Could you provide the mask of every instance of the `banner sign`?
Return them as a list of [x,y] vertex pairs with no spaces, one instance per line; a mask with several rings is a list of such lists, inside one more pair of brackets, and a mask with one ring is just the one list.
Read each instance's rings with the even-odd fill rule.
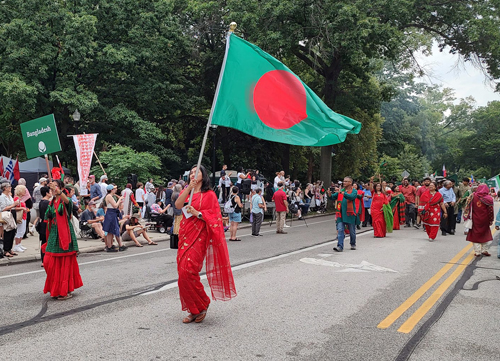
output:
[[77,154],[77,161],[78,171],[80,186],[80,195],[88,195],[87,184],[96,140],[97,134],[81,134],[79,135],[74,135],[73,137]]
[[494,180],[487,180],[486,183],[489,188],[496,188],[496,181]]
[[27,122],[21,123],[21,131],[25,147],[27,158],[29,159],[61,151],[61,147],[55,121],[54,115],[52,114],[32,120]]

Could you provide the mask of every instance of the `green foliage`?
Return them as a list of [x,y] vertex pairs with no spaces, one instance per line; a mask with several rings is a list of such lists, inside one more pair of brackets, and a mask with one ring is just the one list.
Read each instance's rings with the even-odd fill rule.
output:
[[[143,181],[149,178],[152,178],[161,185],[164,181],[161,169],[161,162],[159,157],[148,152],[138,152],[128,147],[120,145],[114,145],[107,151],[100,152],[98,156],[106,171],[110,183],[114,183],[123,188],[126,184],[128,175],[132,173],[136,174],[139,180]],[[91,174],[103,175],[100,166],[96,165],[91,170]]]

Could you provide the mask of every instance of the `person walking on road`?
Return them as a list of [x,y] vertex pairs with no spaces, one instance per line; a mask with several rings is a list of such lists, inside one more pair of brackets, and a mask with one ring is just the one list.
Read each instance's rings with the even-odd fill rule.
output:
[[439,191],[443,197],[444,205],[446,209],[447,217],[442,217],[441,222],[441,227],[442,235],[445,236],[448,234],[455,234],[455,226],[456,218],[454,213],[454,209],[456,198],[452,185],[452,181],[445,181],[443,187]]
[[437,191],[437,187],[436,183],[432,182],[428,186],[428,190],[420,196],[420,204],[423,204],[423,207],[420,213],[421,221],[424,226],[430,241],[431,242],[435,240],[440,226],[441,220],[441,213],[444,217],[448,217],[441,193]]
[[123,197],[116,198],[115,194],[117,190],[117,186],[111,184],[107,186],[107,194],[103,202],[104,202],[106,207],[106,211],[104,220],[102,228],[105,233],[106,231],[106,252],[118,252],[118,250],[114,248],[113,243],[113,236],[120,237],[120,227],[118,219],[119,217],[119,209],[120,205],[123,201]]
[[470,194],[470,182],[469,178],[465,177],[459,185],[458,188],[458,196],[456,199],[457,204],[456,205],[456,223],[461,223],[463,208],[465,204],[466,199]]
[[[388,200],[387,196],[383,190],[381,183],[376,183],[372,188],[372,198],[371,211],[372,223],[374,231],[374,237],[379,238],[386,237],[387,228],[383,210],[383,205],[388,204]],[[370,183],[372,184],[372,180]]]
[[183,319],[183,323],[201,322],[205,319],[210,300],[205,291],[199,275],[206,256],[206,276],[211,289],[213,299],[226,301],[237,296],[223,228],[221,212],[216,194],[211,190],[209,177],[205,167],[201,166],[196,179],[195,178],[196,166],[193,166],[190,173],[190,182],[187,188],[180,194],[175,203],[176,208],[181,208],[188,199],[192,190],[194,190],[191,205],[187,205],[185,211],[191,216],[187,219],[184,214],[179,231],[179,246],[177,256],[178,280],[178,286],[182,309],[189,312],[188,316]]
[[392,188],[392,192],[390,196],[390,203],[393,214],[393,230],[400,230],[400,225],[405,225],[405,199],[401,192],[400,192],[398,187],[395,184]]
[[72,292],[77,289],[83,286],[76,255],[78,251],[78,245],[76,236],[71,221],[72,210],[73,204],[68,197],[69,191],[64,188],[64,183],[60,180],[55,180],[50,183],[50,188],[54,196],[47,209],[46,216],[49,237],[46,244],[43,264],[47,275],[44,289],[44,293],[50,292],[51,297],[57,297],[58,300],[65,300],[72,297]]
[[328,197],[335,201],[336,207],[336,223],[338,234],[338,241],[337,246],[333,248],[334,251],[339,252],[343,252],[345,235],[345,228],[348,227],[350,236],[350,240],[351,250],[356,250],[356,224],[359,223],[358,217],[359,217],[355,206],[355,202],[358,196],[358,192],[353,187],[353,179],[350,177],[345,177],[343,181],[343,189],[339,190],[336,186],[334,195],[330,190],[327,191]]
[[429,186],[431,182],[431,178],[427,177],[423,179],[422,186],[420,186],[417,190],[416,195],[415,204],[417,207],[417,227],[421,228],[420,227],[422,222],[421,217],[421,212],[424,208],[425,204],[422,202],[421,198],[423,194],[429,190]]
[[276,233],[281,234],[288,234],[284,231],[284,227],[286,220],[286,215],[289,210],[288,205],[287,198],[286,194],[283,189],[285,184],[281,181],[277,182],[278,189],[273,195],[272,199],[275,203],[276,218],[276,222],[277,228]]
[[366,227],[369,223],[371,227],[372,225],[371,211],[372,197],[372,193],[370,189],[366,188],[365,187],[363,199],[364,204],[365,214],[364,222],[362,223],[362,227]]
[[399,188],[405,199],[405,217],[406,223],[405,227],[411,227],[412,223],[417,229],[416,220],[415,202],[416,198],[416,188],[412,185],[409,184],[408,178],[404,178],[403,183]]
[[494,217],[493,198],[490,196],[488,186],[485,184],[481,184],[477,189],[477,191],[469,197],[464,212],[464,220],[472,219],[472,227],[467,234],[466,240],[472,242],[474,246],[475,256],[478,257],[482,255],[487,256],[492,256],[488,251],[493,239],[490,227],[493,223]]

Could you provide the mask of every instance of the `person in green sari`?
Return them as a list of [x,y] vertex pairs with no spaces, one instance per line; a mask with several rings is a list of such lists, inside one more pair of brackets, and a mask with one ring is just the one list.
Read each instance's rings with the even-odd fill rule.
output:
[[44,266],[47,276],[44,289],[44,293],[49,292],[51,296],[60,300],[64,300],[72,297],[72,292],[83,285],[77,261],[78,243],[71,221],[72,210],[73,204],[68,196],[69,193],[61,180],[55,180],[50,183],[50,188],[54,196],[48,207],[45,215],[45,219],[47,223],[47,243],[43,246],[45,247]]
[[400,191],[398,186],[394,185],[392,189],[390,204],[393,214],[393,230],[400,230],[400,225],[405,225],[405,200],[404,196]]

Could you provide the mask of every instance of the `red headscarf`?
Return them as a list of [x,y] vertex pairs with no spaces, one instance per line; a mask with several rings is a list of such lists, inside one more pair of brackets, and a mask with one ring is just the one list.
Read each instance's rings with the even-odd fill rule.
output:
[[493,205],[494,201],[492,197],[490,195],[488,185],[484,184],[479,185],[479,186],[474,194],[480,201],[486,205],[491,206]]

